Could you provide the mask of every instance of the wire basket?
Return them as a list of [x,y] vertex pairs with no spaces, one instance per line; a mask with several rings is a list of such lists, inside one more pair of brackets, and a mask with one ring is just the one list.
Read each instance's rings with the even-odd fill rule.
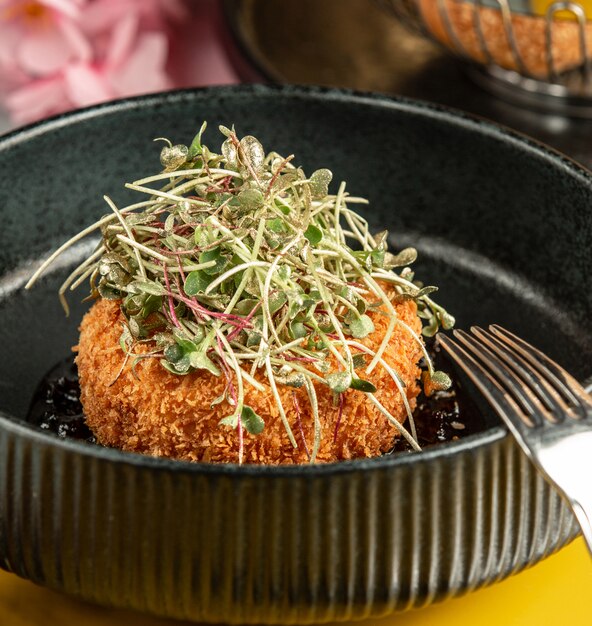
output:
[[473,79],[485,88],[500,96],[520,104],[562,114],[592,118],[592,20],[592,0],[583,0],[579,2],[555,2],[549,5],[549,0],[377,0],[390,12],[414,30],[438,42],[468,62],[467,68]]

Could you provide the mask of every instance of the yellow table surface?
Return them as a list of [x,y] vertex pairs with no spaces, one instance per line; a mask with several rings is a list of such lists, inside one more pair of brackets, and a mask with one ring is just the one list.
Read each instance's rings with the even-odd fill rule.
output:
[[[502,582],[458,598],[424,608],[396,614],[387,618],[368,620],[355,624],[383,626],[465,625],[486,626],[545,626],[567,624],[571,626],[584,626],[592,624],[592,562],[581,538],[559,552],[531,568]],[[154,618],[133,612],[98,607],[40,587],[0,570],[0,626],[181,626],[182,622]]]

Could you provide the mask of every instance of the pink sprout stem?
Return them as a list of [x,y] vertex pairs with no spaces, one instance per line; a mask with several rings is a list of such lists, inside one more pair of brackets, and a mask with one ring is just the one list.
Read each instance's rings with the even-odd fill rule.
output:
[[335,427],[334,434],[333,443],[335,443],[337,439],[338,430],[340,425],[343,413],[344,404],[344,400],[343,393],[340,393],[339,395],[338,418]]
[[167,289],[168,295],[168,303],[170,316],[172,321],[177,328],[181,328],[181,324],[180,324],[175,312],[174,308],[173,299],[173,295],[170,288],[170,283],[168,275],[168,271],[166,266],[163,262],[163,269],[165,284]]
[[303,443],[305,451],[309,461],[311,460],[311,457],[306,441],[302,424],[301,416],[301,412],[296,393],[295,391],[292,392],[293,404],[296,412],[297,418],[297,423],[299,430]]

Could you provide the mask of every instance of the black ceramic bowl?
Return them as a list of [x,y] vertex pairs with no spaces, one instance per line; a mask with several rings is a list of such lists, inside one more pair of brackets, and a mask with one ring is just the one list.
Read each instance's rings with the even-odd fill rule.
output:
[[151,138],[162,135],[186,142],[201,122],[236,124],[240,133],[251,133],[281,153],[295,153],[308,172],[324,165],[349,184],[349,191],[372,200],[366,215],[376,230],[390,229],[398,246],[414,243],[420,250],[419,273],[441,287],[440,300],[456,315],[460,327],[497,321],[539,346],[584,381],[592,372],[592,177],[567,159],[495,126],[428,105],[336,91],[297,88],[241,87],[178,92],[123,101],[57,118],[0,138],[0,566],[32,580],[99,603],[128,607],[179,618],[217,622],[310,622],[375,616],[449,597],[497,580],[540,560],[574,538],[578,529],[563,502],[536,473],[503,428],[494,422],[480,434],[418,453],[321,466],[283,467],[190,464],[140,456],[52,436],[23,421],[34,389],[41,376],[74,346],[83,305],[75,306],[70,320],[63,317],[54,291],[80,248],[28,293],[22,289],[32,263],[104,211],[101,198],[106,191],[123,202],[122,182],[141,176],[155,159]]

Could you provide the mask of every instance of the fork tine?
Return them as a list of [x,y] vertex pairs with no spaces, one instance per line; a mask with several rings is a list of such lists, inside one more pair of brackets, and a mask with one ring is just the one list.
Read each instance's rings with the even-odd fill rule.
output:
[[569,403],[574,405],[580,418],[585,418],[592,403],[589,395],[576,379],[555,362],[542,352],[524,340],[497,324],[492,324],[490,328],[491,332],[517,351],[535,367],[546,379]]
[[[538,404],[538,408],[544,417],[548,417],[548,409],[553,413],[554,421],[559,422],[564,420],[570,410],[570,405],[565,402],[555,389],[519,352],[511,348],[508,344],[489,332],[478,327],[472,327],[471,331],[493,351],[499,358],[505,362],[524,383],[521,387],[521,391],[527,394],[534,403]],[[538,403],[542,402],[542,406]]]
[[479,338],[471,335],[461,330],[455,330],[454,335],[472,355],[486,367],[497,379],[506,391],[521,408],[520,417],[528,426],[543,426],[543,413],[547,412],[543,404],[528,389],[514,371]]
[[439,342],[442,347],[461,368],[494,408],[529,457],[531,453],[523,441],[524,434],[529,428],[522,419],[513,419],[512,416],[523,415],[522,411],[494,377],[457,342],[445,335],[439,335]]

